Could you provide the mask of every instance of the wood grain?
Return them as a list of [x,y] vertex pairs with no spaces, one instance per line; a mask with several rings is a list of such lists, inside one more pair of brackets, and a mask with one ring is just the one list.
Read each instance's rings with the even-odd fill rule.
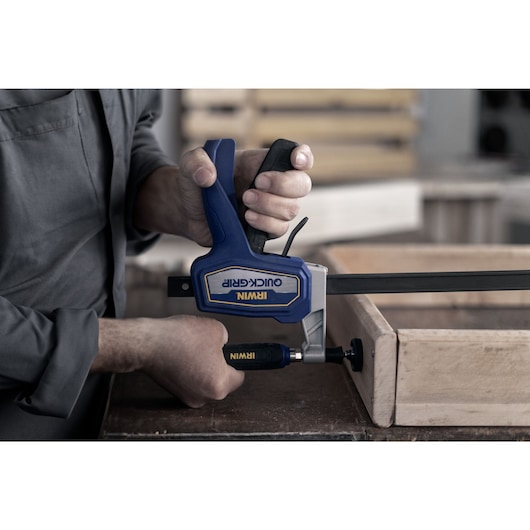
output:
[[396,414],[395,423],[399,425],[501,425],[505,426],[530,425],[530,330],[475,330],[399,329],[398,334],[399,345],[396,393]]

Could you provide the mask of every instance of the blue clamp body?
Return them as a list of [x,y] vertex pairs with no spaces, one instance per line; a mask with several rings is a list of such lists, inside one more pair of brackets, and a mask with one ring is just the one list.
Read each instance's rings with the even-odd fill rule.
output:
[[302,258],[265,253],[256,253],[251,248],[237,212],[237,204],[234,187],[234,175],[235,143],[233,139],[207,140],[204,148],[215,165],[217,172],[217,180],[211,187],[202,189],[204,207],[214,244],[207,254],[196,259],[191,266],[191,279],[198,309],[207,312],[223,313],[251,317],[271,317],[283,323],[300,322],[311,311],[311,273]]

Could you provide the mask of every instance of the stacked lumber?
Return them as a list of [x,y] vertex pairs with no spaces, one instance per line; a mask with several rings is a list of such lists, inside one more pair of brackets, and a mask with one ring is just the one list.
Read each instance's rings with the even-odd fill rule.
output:
[[311,145],[315,156],[315,165],[311,174],[315,184],[410,176],[416,168],[415,140],[418,132],[418,121],[415,110],[418,102],[417,90],[305,89],[188,89],[182,91],[182,136],[184,148],[201,146],[207,138],[232,137],[241,148],[267,147],[277,138],[286,138]]

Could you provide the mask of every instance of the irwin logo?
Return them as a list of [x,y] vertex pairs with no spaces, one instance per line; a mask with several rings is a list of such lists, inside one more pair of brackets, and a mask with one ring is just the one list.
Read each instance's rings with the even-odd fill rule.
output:
[[256,353],[253,351],[250,351],[246,352],[230,352],[229,356],[230,360],[255,360],[256,358]]
[[267,300],[267,291],[238,291],[237,294],[237,300]]

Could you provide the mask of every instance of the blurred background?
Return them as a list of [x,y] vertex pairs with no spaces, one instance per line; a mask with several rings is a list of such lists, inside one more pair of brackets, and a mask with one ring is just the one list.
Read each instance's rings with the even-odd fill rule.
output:
[[[164,89],[164,112],[154,131],[167,153],[176,161],[184,150],[202,145],[209,138],[232,137],[240,148],[267,147],[278,137],[310,144],[316,157],[311,175],[314,186],[311,194],[302,201],[301,217],[308,216],[309,221],[296,238],[290,253],[304,257],[317,247],[338,242],[382,243],[483,244],[527,244],[530,240],[530,100],[530,90],[444,89],[299,89]],[[165,236],[151,250],[129,261],[129,284],[145,285],[154,270],[163,278],[168,270],[186,274],[194,258],[205,253],[205,249],[180,238]],[[267,243],[266,250],[270,252],[282,251],[287,236]]]

